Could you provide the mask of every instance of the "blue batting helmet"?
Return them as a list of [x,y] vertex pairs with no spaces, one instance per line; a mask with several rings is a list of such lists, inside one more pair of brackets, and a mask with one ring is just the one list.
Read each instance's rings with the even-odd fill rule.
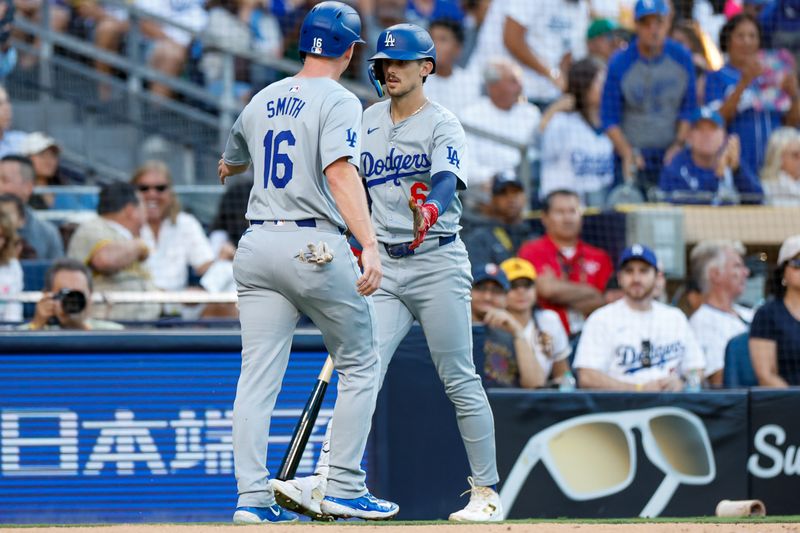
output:
[[369,75],[379,95],[383,96],[381,85],[385,82],[383,70],[380,62],[384,59],[406,60],[429,59],[433,65],[431,74],[435,73],[436,65],[436,54],[433,40],[426,30],[414,24],[404,23],[394,25],[386,29],[379,35],[377,43],[377,52],[368,60],[374,62],[369,68]]
[[302,56],[309,54],[326,57],[338,57],[344,54],[351,44],[356,43],[365,44],[360,36],[361,28],[361,21],[357,12],[349,5],[336,1],[325,1],[314,6],[305,17],[300,31],[299,42],[299,50]]

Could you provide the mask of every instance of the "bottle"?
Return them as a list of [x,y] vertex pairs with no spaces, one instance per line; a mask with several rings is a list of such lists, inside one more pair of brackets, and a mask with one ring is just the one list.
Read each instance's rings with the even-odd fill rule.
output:
[[684,392],[700,392],[702,389],[702,379],[699,370],[691,370],[688,371],[685,379]]
[[562,377],[559,386],[559,391],[564,392],[572,392],[576,390],[576,380],[571,370],[567,370]]

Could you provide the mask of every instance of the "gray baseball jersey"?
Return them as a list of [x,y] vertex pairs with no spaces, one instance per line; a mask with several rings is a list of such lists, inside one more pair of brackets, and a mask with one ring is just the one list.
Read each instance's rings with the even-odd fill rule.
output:
[[[394,244],[413,240],[413,217],[407,201],[413,197],[421,204],[431,189],[431,176],[441,171],[452,171],[459,179],[458,189],[467,187],[466,156],[466,140],[462,126],[454,115],[438,103],[430,101],[417,113],[394,125],[390,115],[390,99],[375,104],[363,112],[361,169],[372,203],[372,216],[379,242]],[[462,205],[457,195],[429,231],[427,239],[456,234],[461,228],[459,222],[462,212]]]
[[[233,409],[233,443],[235,471],[239,495],[238,506],[268,507],[275,503],[265,462],[271,416],[289,359],[291,343],[300,312],[308,316],[320,330],[338,372],[347,378],[339,380],[332,435],[331,472],[326,493],[339,498],[357,498],[366,493],[365,474],[360,465],[368,436],[380,372],[373,300],[357,293],[358,266],[340,229],[345,224],[335,205],[322,170],[341,157],[358,166],[361,106],[356,97],[330,78],[287,78],[260,91],[244,110],[233,126],[223,158],[231,164],[254,163],[255,177],[246,216],[250,220],[296,221],[315,218],[315,225],[267,222],[253,225],[240,239],[233,263],[234,278],[237,285],[242,338],[242,366]],[[308,244],[325,243],[333,258],[321,264],[302,260]]]
[[261,90],[244,109],[234,125],[225,148],[224,161],[233,164],[243,164],[253,161],[255,177],[246,215],[247,220],[299,220],[313,218],[327,220],[344,229],[345,224],[336,207],[323,172],[328,165],[344,156],[357,167],[360,149],[359,136],[362,108],[358,99],[334,80],[327,78],[308,78],[288,77]]

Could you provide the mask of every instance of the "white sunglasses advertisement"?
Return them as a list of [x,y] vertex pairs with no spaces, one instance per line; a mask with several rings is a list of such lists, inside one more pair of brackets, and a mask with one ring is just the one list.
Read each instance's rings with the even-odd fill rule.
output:
[[[549,516],[635,516],[646,517],[673,516],[686,513],[687,506],[696,506],[695,514],[712,514],[717,501],[727,498],[745,497],[747,472],[729,468],[721,472],[718,468],[729,456],[747,453],[737,436],[746,431],[746,410],[743,404],[717,396],[722,403],[713,409],[700,408],[701,416],[694,412],[690,399],[652,395],[635,402],[615,394],[585,394],[572,396],[570,406],[555,394],[545,394],[536,399],[507,391],[491,391],[490,396],[498,432],[504,439],[497,442],[501,482],[499,489],[506,518]],[[517,411],[507,418],[511,405],[517,406]],[[632,404],[641,408],[618,410]],[[670,504],[680,499],[671,512]]]

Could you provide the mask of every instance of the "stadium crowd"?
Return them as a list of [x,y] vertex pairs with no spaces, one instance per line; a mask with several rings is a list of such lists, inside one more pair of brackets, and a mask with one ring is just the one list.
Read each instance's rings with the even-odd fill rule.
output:
[[[366,62],[383,27],[406,21],[428,27],[437,48],[436,73],[426,81],[426,95],[451,110],[468,130],[470,190],[462,192],[465,205],[463,237],[473,265],[473,319],[486,327],[484,375],[489,386],[536,387],[570,384],[573,371],[580,387],[616,390],[693,390],[724,385],[726,361],[752,357],[751,385],[800,386],[800,236],[789,237],[781,246],[768,292],[773,298],[756,310],[738,305],[748,277],[744,248],[736,241],[701,241],[690,250],[688,285],[697,286],[698,301],[687,316],[669,303],[663,265],[650,247],[638,243],[618,253],[586,243],[581,237],[584,208],[612,209],[618,203],[662,202],[722,206],[748,203],[800,208],[800,92],[797,69],[800,47],[800,0],[353,0],[364,21],[365,45],[351,66],[349,78],[366,82]],[[13,121],[13,101],[0,87],[0,298],[43,287],[43,300],[27,313],[19,302],[0,303],[1,320],[23,329],[96,329],[163,317],[237,316],[233,306],[90,305],[92,291],[233,290],[231,262],[244,221],[249,181],[229,186],[221,198],[215,220],[207,227],[181,208],[168,167],[162,161],[144,161],[127,182],[104,183],[96,198],[70,193],[36,193],[34,188],[86,183],[85,177],[62,161],[59,140]],[[86,39],[107,52],[121,53],[134,21],[143,39],[140,60],[169,77],[183,77],[220,96],[224,88],[221,43],[243,53],[296,60],[298,26],[315,0],[135,0],[125,3],[96,0],[13,0],[18,15],[37,21],[48,1],[51,28]],[[235,63],[235,94],[242,104],[279,73],[241,56]],[[43,215],[50,210],[94,210],[98,216],[57,228]],[[62,308],[64,291],[78,291],[90,302],[71,316]],[[25,263],[50,267],[37,287],[23,286]],[[730,340],[749,333],[749,350],[732,351]],[[541,236],[527,217],[529,208],[541,209]],[[37,56],[19,53],[16,69],[32,68]],[[115,98],[112,88],[100,83],[96,95],[102,103]],[[166,98],[176,97],[167,86],[153,82],[149,91]],[[161,18],[130,17],[129,5]],[[92,68],[117,75],[109,65],[97,61]]]

